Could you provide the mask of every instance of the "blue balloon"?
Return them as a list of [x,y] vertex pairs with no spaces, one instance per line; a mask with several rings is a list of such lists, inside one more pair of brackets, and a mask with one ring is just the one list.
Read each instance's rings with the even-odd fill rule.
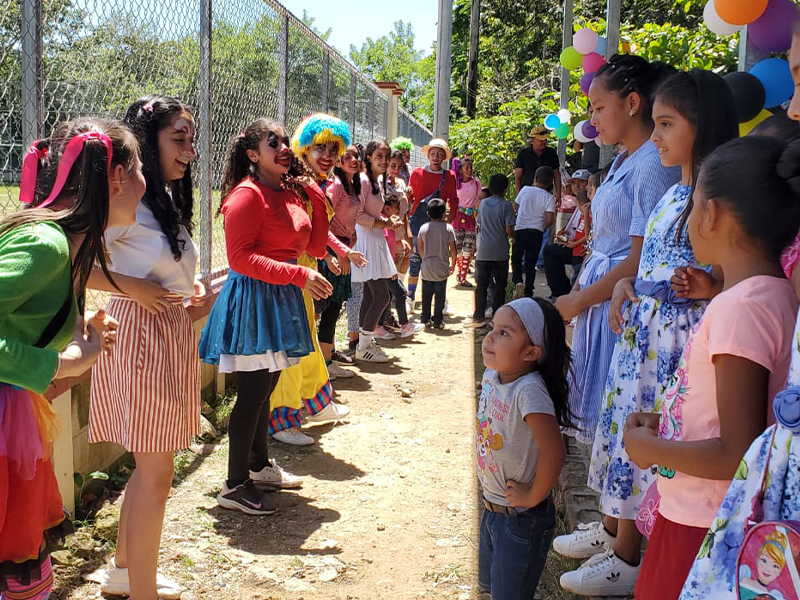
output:
[[545,126],[549,129],[554,130],[561,124],[559,117],[555,114],[551,114],[546,117],[544,122]]
[[775,58],[771,58],[760,61],[749,72],[762,82],[766,92],[765,108],[773,108],[778,106],[792,97],[794,93],[794,85],[789,64],[786,60]]
[[596,47],[595,52],[605,57],[606,52],[607,48],[607,38],[602,36],[598,38],[598,42]]

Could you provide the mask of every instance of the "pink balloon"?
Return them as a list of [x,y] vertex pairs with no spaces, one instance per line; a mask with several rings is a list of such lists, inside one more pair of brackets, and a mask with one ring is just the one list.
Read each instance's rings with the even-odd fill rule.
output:
[[770,53],[784,52],[791,46],[793,27],[799,16],[797,6],[789,0],[770,0],[765,12],[761,17],[748,26],[747,32],[750,39],[758,48]]
[[578,52],[585,55],[592,52],[596,49],[598,41],[598,34],[589,28],[584,28],[576,33],[573,38],[573,45]]
[[580,88],[584,94],[588,95],[589,89],[596,73],[588,72],[581,76],[580,83]]
[[598,53],[593,52],[584,56],[582,60],[582,64],[583,70],[587,73],[594,73],[605,63],[605,59]]

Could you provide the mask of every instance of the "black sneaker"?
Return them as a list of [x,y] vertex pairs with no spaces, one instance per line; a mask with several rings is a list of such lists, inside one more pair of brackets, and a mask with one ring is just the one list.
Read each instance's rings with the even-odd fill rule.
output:
[[438,330],[443,330],[445,329],[445,325],[444,322],[439,322],[441,323],[433,323],[433,327]]
[[253,481],[249,478],[246,482],[235,487],[231,490],[225,481],[221,491],[217,497],[217,503],[223,508],[231,510],[236,510],[251,515],[269,515],[273,514],[277,511],[277,507],[274,502],[266,495],[261,490],[257,489]]
[[384,327],[394,333],[400,333],[401,326],[397,320],[393,313],[388,317],[383,324]]
[[332,361],[343,364],[352,364],[355,362],[353,358],[342,352],[338,350],[334,350],[331,357]]

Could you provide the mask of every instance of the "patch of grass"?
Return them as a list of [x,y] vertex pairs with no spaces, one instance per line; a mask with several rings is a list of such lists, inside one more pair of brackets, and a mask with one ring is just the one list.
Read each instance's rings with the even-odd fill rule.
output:
[[189,556],[182,554],[178,554],[175,559],[183,566],[187,568],[194,567],[195,563]]
[[209,420],[220,432],[227,432],[229,418],[232,411],[236,396],[235,390],[233,388],[226,390],[225,395],[215,395],[206,402],[211,409],[210,414],[206,415]]
[[426,571],[423,576],[423,580],[431,580],[437,583],[456,583],[469,575],[463,572],[463,567],[460,565],[445,565],[445,566],[435,571]]

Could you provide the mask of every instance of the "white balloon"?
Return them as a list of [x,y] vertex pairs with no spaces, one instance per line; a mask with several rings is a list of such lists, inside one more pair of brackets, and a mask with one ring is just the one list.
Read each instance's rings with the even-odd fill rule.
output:
[[709,30],[718,35],[727,36],[739,32],[744,26],[731,24],[723,20],[718,14],[714,5],[715,0],[708,0],[704,9],[704,21]]
[[571,119],[571,114],[569,110],[567,109],[562,109],[557,112],[557,115],[561,123],[566,123],[568,124]]
[[580,142],[585,144],[591,141],[591,139],[587,137],[583,134],[582,128],[586,121],[584,120],[578,123],[575,127],[573,131],[574,138]]

